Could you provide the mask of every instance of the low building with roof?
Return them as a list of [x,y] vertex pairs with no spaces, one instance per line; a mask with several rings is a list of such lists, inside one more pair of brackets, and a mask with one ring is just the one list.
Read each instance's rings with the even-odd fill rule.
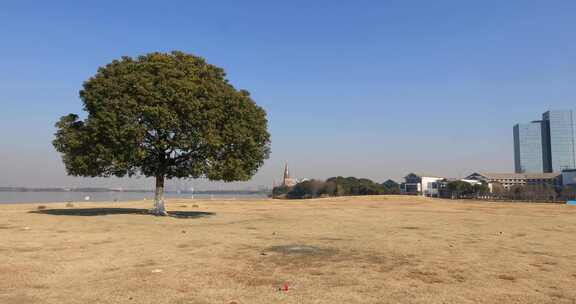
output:
[[410,173],[404,177],[405,182],[400,184],[400,189],[402,194],[420,195],[427,196],[439,197],[443,186],[445,186],[445,182],[446,178],[437,176],[431,174],[419,173]]
[[494,192],[494,188],[496,184],[501,185],[504,189],[508,190],[514,186],[539,185],[549,185],[558,188],[562,186],[562,173],[482,173],[475,172],[464,179],[467,180],[474,180],[486,182],[489,186],[491,192]]

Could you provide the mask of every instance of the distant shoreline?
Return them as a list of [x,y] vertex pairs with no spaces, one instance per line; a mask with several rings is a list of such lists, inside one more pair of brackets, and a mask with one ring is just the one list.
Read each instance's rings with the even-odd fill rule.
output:
[[[86,201],[93,202],[118,202],[131,201],[154,200],[154,192],[150,191],[84,191],[77,189],[74,191],[39,191],[35,191],[0,191],[0,205],[7,204],[41,203],[62,202],[82,202]],[[206,191],[190,193],[171,191],[164,194],[166,199],[205,199],[209,200],[214,199],[221,199],[228,200],[252,198],[264,198],[269,197],[267,193],[240,191]]]
[[[116,192],[125,193],[154,193],[154,190],[136,189],[122,189],[100,188],[37,188],[15,187],[0,187],[0,192],[83,192],[111,192],[118,193]],[[253,195],[264,194],[268,194],[270,191],[250,190],[200,190],[196,191],[165,191],[165,193],[184,194],[221,194]]]

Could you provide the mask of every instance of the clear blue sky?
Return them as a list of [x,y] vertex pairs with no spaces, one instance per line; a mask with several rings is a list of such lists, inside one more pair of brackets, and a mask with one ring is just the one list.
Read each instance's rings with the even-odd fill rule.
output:
[[[296,176],[324,178],[334,175],[365,176],[381,182],[389,177],[399,178],[410,171],[423,171],[450,176],[460,176],[475,170],[512,172],[512,127],[514,123],[536,119],[547,109],[576,108],[576,0],[537,1],[532,0],[490,1],[398,1],[90,1],[1,1],[0,9],[0,185],[58,186],[71,185],[109,185],[132,186],[148,185],[147,181],[88,180],[66,177],[58,155],[51,146],[54,122],[63,114],[82,112],[78,92],[83,81],[95,73],[96,68],[124,55],[135,56],[146,52],[180,50],[205,57],[209,62],[224,68],[233,84],[252,92],[254,99],[268,111],[272,137],[272,157],[252,182],[236,186],[267,184],[280,176],[282,162],[288,160]],[[214,188],[215,184],[197,183],[203,187]]]

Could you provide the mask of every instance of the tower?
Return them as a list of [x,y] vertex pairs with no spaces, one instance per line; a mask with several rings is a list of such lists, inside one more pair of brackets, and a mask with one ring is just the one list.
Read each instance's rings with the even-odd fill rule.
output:
[[545,124],[546,131],[544,141],[544,148],[545,172],[560,172],[566,169],[576,169],[576,157],[574,123],[573,114],[572,110],[557,110],[555,111],[548,111],[543,114],[543,120]]
[[289,171],[287,161],[285,164],[284,171],[283,180],[286,181],[288,179],[290,179]]
[[284,171],[283,176],[282,186],[289,187],[295,186],[296,182],[290,175],[287,162],[286,162],[284,167]]
[[538,173],[545,172],[545,163],[543,156],[543,137],[543,127],[544,123],[541,121],[534,121],[530,123],[520,124],[516,124],[513,129],[514,141],[514,149],[515,171],[517,173]]

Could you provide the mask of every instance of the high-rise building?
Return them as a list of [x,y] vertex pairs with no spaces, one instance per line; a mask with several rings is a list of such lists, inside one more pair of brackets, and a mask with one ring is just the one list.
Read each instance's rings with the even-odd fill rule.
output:
[[514,141],[514,149],[515,171],[517,173],[541,173],[545,170],[543,154],[543,131],[543,123],[540,121],[534,121],[534,122],[523,124],[518,124],[513,127]]
[[545,172],[560,172],[566,169],[576,169],[576,161],[575,138],[573,112],[570,110],[564,110],[562,111],[547,111],[542,116],[544,124],[543,141],[544,145],[543,151],[545,166]]
[[524,124],[518,124],[513,127],[514,141],[514,151],[515,173],[560,172],[567,169],[576,169],[576,152],[574,122],[573,112],[569,110],[561,111],[548,111],[542,114],[542,120]]

